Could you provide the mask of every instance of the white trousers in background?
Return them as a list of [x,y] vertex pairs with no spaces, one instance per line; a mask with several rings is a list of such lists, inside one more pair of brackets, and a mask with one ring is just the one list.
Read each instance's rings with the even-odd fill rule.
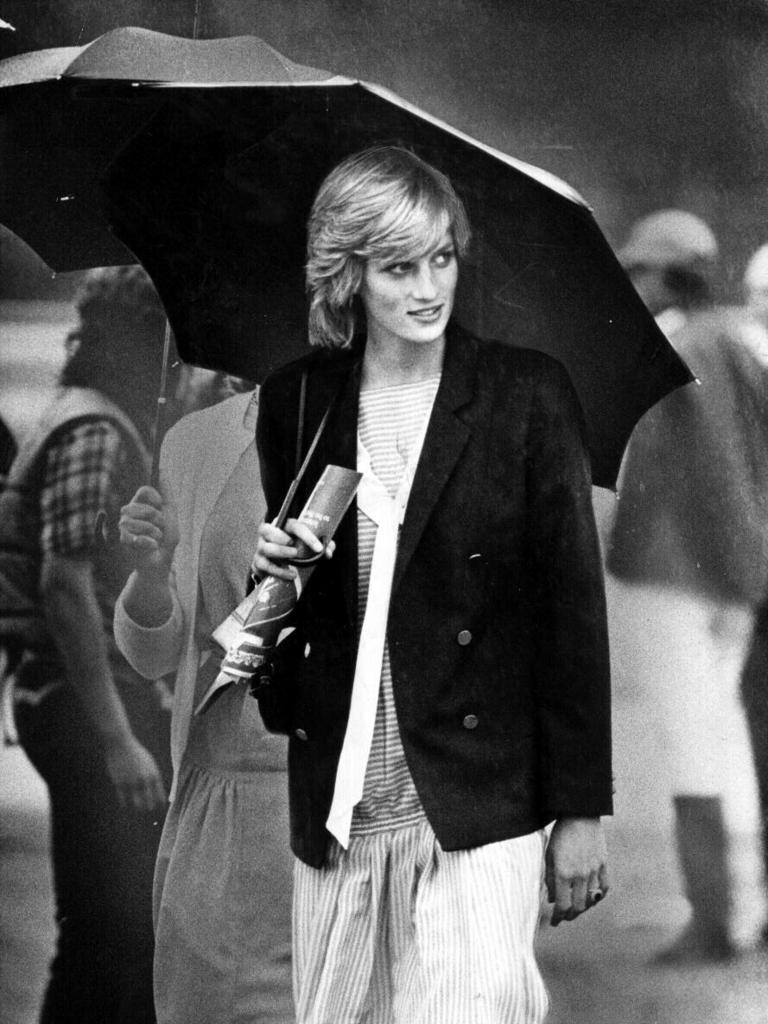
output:
[[[728,874],[732,892],[731,939],[739,947],[749,948],[758,941],[767,917],[761,846],[761,823],[756,778],[744,709],[740,697],[740,678],[753,623],[752,609],[666,588],[624,584],[608,576],[607,588],[614,687],[614,758],[617,780],[617,813],[624,822],[653,828],[670,815],[674,795],[720,797],[728,845]],[[668,829],[671,843],[673,831],[670,817]]]
[[548,1010],[548,997],[533,953],[543,877],[544,831],[468,850],[444,852],[426,821],[414,826],[365,837],[352,837],[347,852],[334,842],[326,867],[314,869],[297,860],[294,873],[293,960],[296,1024],[541,1024]]

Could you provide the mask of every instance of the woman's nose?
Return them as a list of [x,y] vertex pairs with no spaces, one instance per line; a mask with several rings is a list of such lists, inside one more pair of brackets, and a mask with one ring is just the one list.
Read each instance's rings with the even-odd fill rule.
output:
[[430,299],[435,297],[437,293],[437,286],[436,277],[432,268],[428,263],[419,265],[414,285],[414,293],[416,298],[425,299]]

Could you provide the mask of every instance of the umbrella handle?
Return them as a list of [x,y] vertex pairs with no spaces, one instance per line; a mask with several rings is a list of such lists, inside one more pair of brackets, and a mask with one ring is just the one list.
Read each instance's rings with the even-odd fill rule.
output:
[[171,339],[171,327],[167,318],[165,324],[160,383],[152,437],[150,485],[157,490],[159,483],[159,466],[160,448],[165,430],[165,423],[167,408],[167,386]]
[[[160,447],[164,431],[167,400],[167,386],[168,366],[170,353],[171,331],[169,322],[166,318],[160,384],[152,438],[150,480],[150,485],[157,490],[159,483],[159,461]],[[110,523],[106,511],[101,508],[96,515],[94,526],[94,537],[97,543],[107,545],[117,536],[117,528]]]

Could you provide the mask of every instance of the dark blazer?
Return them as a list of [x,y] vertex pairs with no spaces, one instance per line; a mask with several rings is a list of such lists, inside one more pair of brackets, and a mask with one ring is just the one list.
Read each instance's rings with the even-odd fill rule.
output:
[[[428,820],[445,850],[467,848],[529,833],[560,816],[595,816],[611,813],[609,660],[601,561],[592,511],[589,467],[584,448],[581,411],[567,375],[559,363],[541,353],[478,340],[451,325],[440,384],[402,528],[394,577],[388,627],[394,696],[405,755]],[[350,704],[356,645],[356,514],[353,506],[338,531],[335,557],[317,567],[296,608],[296,633],[281,646],[284,668],[290,664],[290,724],[289,771],[292,847],[298,858],[315,867],[323,863],[329,835],[325,829]],[[327,462],[354,468],[362,352],[332,353],[317,351],[269,376],[261,388],[257,434],[269,517],[275,516],[293,475],[301,367],[308,368],[306,436],[308,444],[331,398],[334,406],[296,502],[297,513]]]

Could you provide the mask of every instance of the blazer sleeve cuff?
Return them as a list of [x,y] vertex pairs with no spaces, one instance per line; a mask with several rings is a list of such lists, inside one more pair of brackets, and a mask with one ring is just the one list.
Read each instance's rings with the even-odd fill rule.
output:
[[614,788],[612,779],[598,785],[594,784],[588,787],[570,787],[559,792],[551,792],[545,800],[548,821],[566,817],[593,818],[612,815],[614,810],[613,805],[613,794]]

